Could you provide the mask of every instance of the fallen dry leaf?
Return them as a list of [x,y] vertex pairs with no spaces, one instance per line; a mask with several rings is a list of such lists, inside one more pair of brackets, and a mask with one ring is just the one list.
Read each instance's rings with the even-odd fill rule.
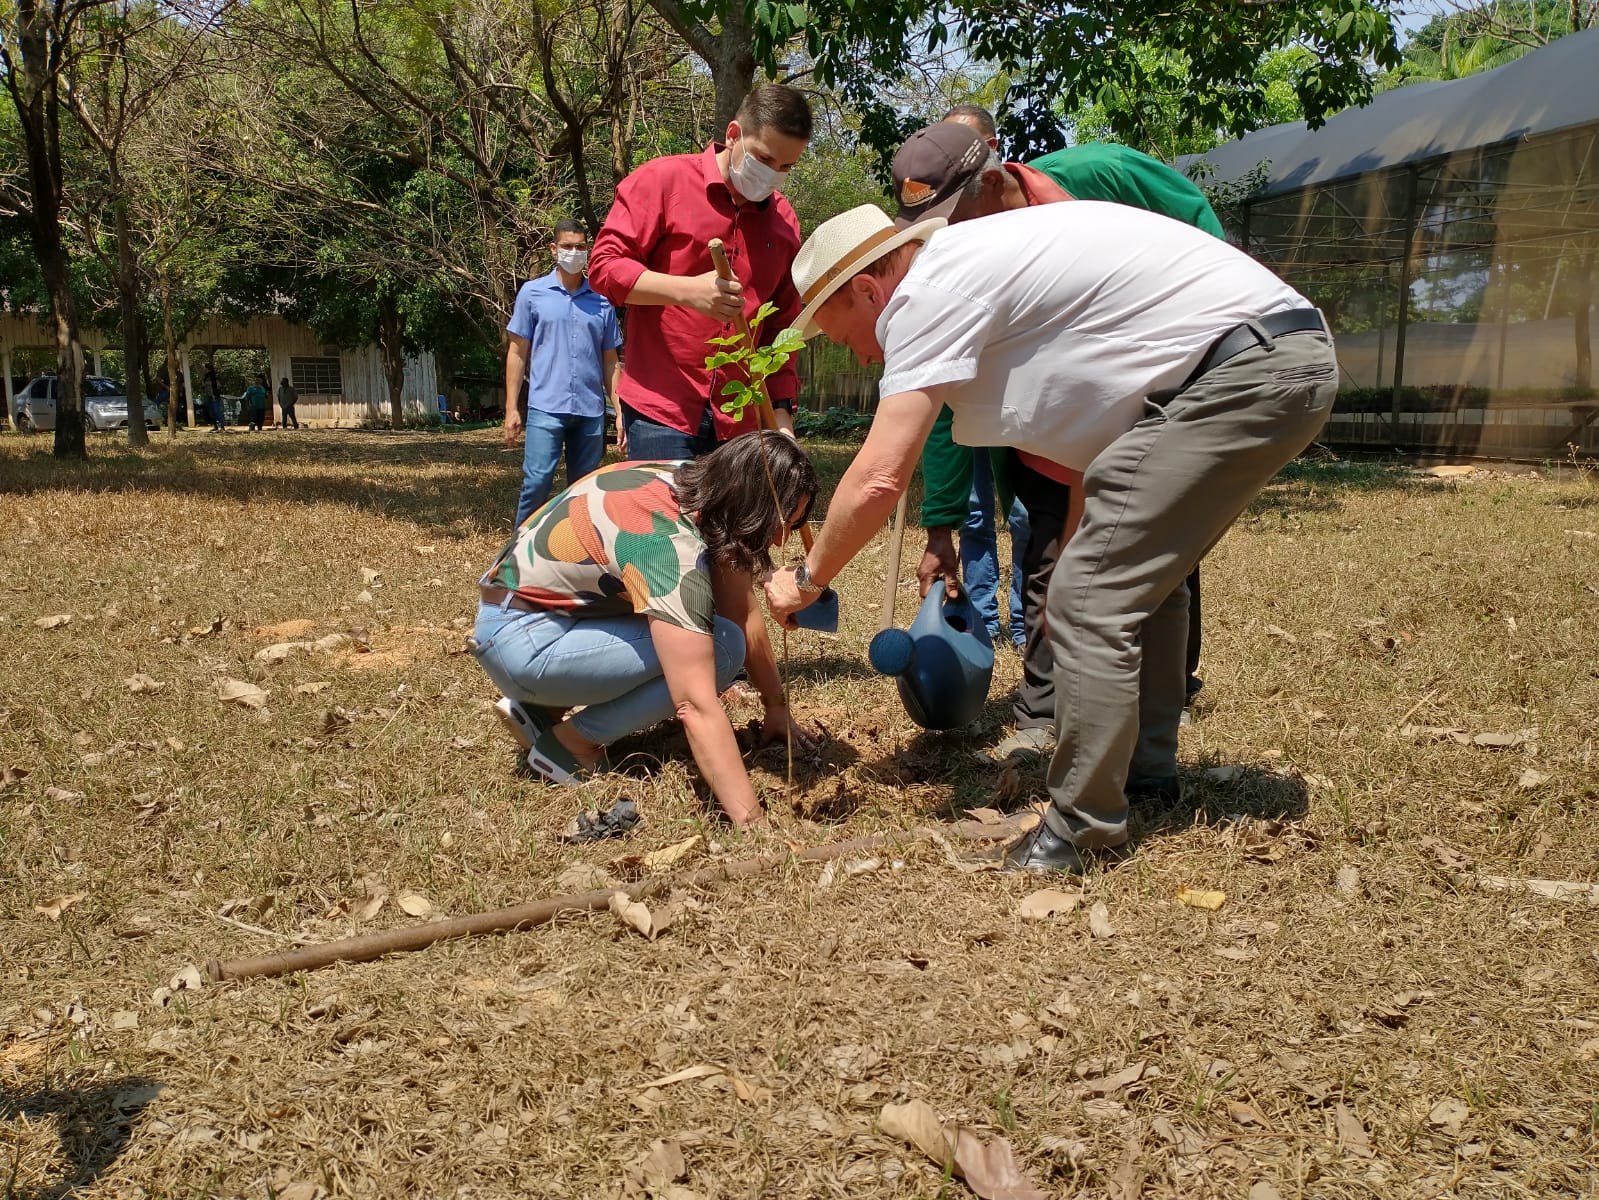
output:
[[388,898],[387,893],[381,891],[369,897],[357,907],[352,910],[352,915],[358,921],[367,921],[373,919],[385,904]]
[[996,825],[1004,822],[1005,816],[1000,811],[990,807],[979,807],[967,811],[964,817],[985,825]]
[[1347,1105],[1340,1103],[1334,1108],[1334,1120],[1338,1144],[1341,1149],[1350,1154],[1360,1157],[1374,1157],[1366,1129],[1357,1115]]
[[1433,1105],[1428,1114],[1428,1124],[1453,1136],[1460,1132],[1470,1114],[1469,1106],[1463,1101],[1453,1097],[1446,1097]]
[[647,871],[657,871],[671,869],[693,855],[703,844],[703,837],[698,834],[663,848],[643,855],[642,864]]
[[187,634],[194,638],[206,638],[224,631],[228,625],[228,619],[218,617],[212,620],[209,624],[190,627]]
[[1401,735],[1409,739],[1448,740],[1460,745],[1470,745],[1471,735],[1461,726],[1420,726],[1406,723],[1401,730]]
[[1017,912],[1024,920],[1037,921],[1044,920],[1059,914],[1070,914],[1085,900],[1082,892],[1067,892],[1056,889],[1043,889],[1034,892],[1023,899],[1018,906]]
[[1346,864],[1339,867],[1335,874],[1334,885],[1338,894],[1347,898],[1354,898],[1359,895],[1361,886],[1361,878],[1359,868]]
[[294,690],[297,694],[308,695],[313,695],[322,691],[332,685],[327,681],[314,681],[297,685]]
[[1462,852],[1433,837],[1425,836],[1418,840],[1418,846],[1431,855],[1437,865],[1448,871],[1470,871],[1473,866],[1472,860]]
[[1272,624],[1266,626],[1264,631],[1267,635],[1284,641],[1290,644],[1294,644],[1298,641],[1295,636],[1286,630],[1276,625]]
[[1236,1124],[1246,1127],[1264,1127],[1267,1123],[1263,1115],[1251,1104],[1241,1101],[1228,1101],[1227,1110],[1230,1117]]
[[985,1200],[1047,1200],[1047,1194],[1035,1186],[1016,1164],[1012,1148],[1005,1138],[995,1138],[985,1145],[975,1134],[952,1123],[945,1125],[925,1101],[913,1100],[903,1105],[886,1105],[880,1113],[878,1124],[881,1131],[915,1146],[943,1170],[954,1169],[974,1192]]
[[1096,901],[1089,910],[1089,927],[1092,936],[1097,939],[1108,939],[1114,936],[1115,931],[1109,920],[1107,905],[1102,901]]
[[640,1090],[665,1087],[676,1083],[728,1074],[727,1070],[719,1065],[711,1063],[701,1063],[678,1071],[663,1077],[649,1081],[641,1086]]
[[1524,790],[1536,789],[1548,780],[1549,775],[1532,768],[1527,768],[1521,774],[1518,780],[1518,787]]
[[642,902],[631,900],[625,892],[617,891],[612,894],[609,904],[610,911],[624,924],[653,941],[668,928],[679,913],[679,909],[671,904],[666,905],[658,912],[653,912]]
[[83,900],[87,896],[87,892],[77,892],[57,896],[34,908],[35,913],[46,917],[52,920],[59,920],[64,911]]
[[381,572],[377,570],[365,567],[361,567],[360,572],[361,578],[363,585],[369,587],[377,582],[381,577]]
[[219,687],[219,699],[225,703],[236,703],[254,710],[259,710],[267,704],[268,693],[253,684],[242,680],[228,678],[223,680]]
[[200,990],[204,985],[204,978],[197,966],[191,964],[184,967],[173,976],[169,982],[168,987],[174,992],[186,990]]
[[1243,766],[1235,765],[1208,768],[1203,773],[1204,777],[1209,780],[1222,783],[1235,782],[1244,776],[1246,770]]
[[640,1175],[647,1186],[655,1187],[679,1181],[687,1177],[687,1168],[681,1148],[677,1141],[659,1140],[652,1141],[650,1148],[640,1164]]
[[1479,874],[1472,880],[1478,888],[1493,891],[1524,891],[1545,899],[1599,906],[1599,884],[1567,881]]
[[124,684],[132,694],[152,694],[158,692],[164,688],[165,684],[156,680],[144,673],[138,673],[123,680]]
[[0,788],[9,788],[19,783],[28,777],[32,772],[30,768],[13,766],[6,766],[0,769]]
[[1212,890],[1205,890],[1180,887],[1177,893],[1178,902],[1187,907],[1211,911],[1216,911],[1225,904],[1226,897],[1224,892]]
[[35,619],[33,623],[36,627],[44,629],[52,629],[69,624],[73,618],[71,613],[45,616]]
[[1404,1023],[1409,1017],[1409,1010],[1416,1005],[1433,998],[1434,993],[1429,990],[1400,992],[1387,1000],[1374,1005],[1369,1012],[1373,1017],[1384,1024],[1394,1027]]
[[412,892],[404,892],[395,900],[399,908],[408,915],[421,918],[431,915],[434,910],[432,902],[422,895]]
[[1507,733],[1493,732],[1485,732],[1477,734],[1471,739],[1473,744],[1479,747],[1494,749],[1508,749],[1517,747],[1537,739],[1538,731],[1535,727]]
[[56,787],[50,787],[45,790],[44,795],[46,799],[54,802],[67,803],[75,802],[84,798],[84,793]]

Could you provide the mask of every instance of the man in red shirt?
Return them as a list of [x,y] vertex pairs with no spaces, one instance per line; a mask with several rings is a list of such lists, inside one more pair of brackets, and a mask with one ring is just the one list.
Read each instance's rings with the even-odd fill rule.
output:
[[[625,456],[641,461],[697,457],[736,435],[759,427],[753,409],[737,422],[721,411],[726,372],[705,370],[709,339],[729,335],[739,311],[752,319],[762,303],[772,302],[778,310],[759,330],[758,340],[766,344],[791,322],[803,306],[789,274],[802,238],[792,206],[777,190],[808,145],[813,124],[805,96],[783,85],[765,85],[748,94],[726,129],[726,144],[712,143],[702,153],[671,156],[648,162],[623,180],[594,246],[589,267],[590,286],[617,306],[627,306],[627,347],[619,389]],[[790,431],[797,376],[792,361],[766,381],[779,426]],[[718,279],[706,243],[721,238],[737,280]]]

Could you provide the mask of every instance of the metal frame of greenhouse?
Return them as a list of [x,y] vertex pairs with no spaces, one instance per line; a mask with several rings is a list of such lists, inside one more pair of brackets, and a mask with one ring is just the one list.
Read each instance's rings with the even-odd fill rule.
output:
[[1233,238],[1323,308],[1338,343],[1342,388],[1325,440],[1342,446],[1533,459],[1599,453],[1599,393],[1594,392],[1593,345],[1599,338],[1594,280],[1599,259],[1599,33],[1598,29],[1570,35],[1493,71],[1455,81],[1414,85],[1382,94],[1364,108],[1345,110],[1313,132],[1301,123],[1268,128],[1178,164],[1203,182],[1249,193],[1225,213]]

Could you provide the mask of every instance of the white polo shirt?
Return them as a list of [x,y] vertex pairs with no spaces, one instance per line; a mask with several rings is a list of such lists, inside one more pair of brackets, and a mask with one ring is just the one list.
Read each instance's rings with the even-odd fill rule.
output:
[[954,412],[954,441],[967,446],[1015,446],[1081,472],[1103,449],[1142,418],[1145,396],[1180,385],[1219,336],[1240,323],[1310,303],[1242,251],[1187,224],[1131,206],[1089,201],[1072,201],[1023,208],[950,226],[934,233],[889,301],[875,328],[885,355],[882,396],[950,384],[939,396]]

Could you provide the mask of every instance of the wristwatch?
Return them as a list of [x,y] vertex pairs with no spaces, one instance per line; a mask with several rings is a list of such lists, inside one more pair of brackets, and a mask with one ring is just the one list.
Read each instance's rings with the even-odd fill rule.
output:
[[794,580],[796,588],[802,595],[815,596],[826,590],[825,585],[812,582],[805,559],[801,559],[794,569]]

